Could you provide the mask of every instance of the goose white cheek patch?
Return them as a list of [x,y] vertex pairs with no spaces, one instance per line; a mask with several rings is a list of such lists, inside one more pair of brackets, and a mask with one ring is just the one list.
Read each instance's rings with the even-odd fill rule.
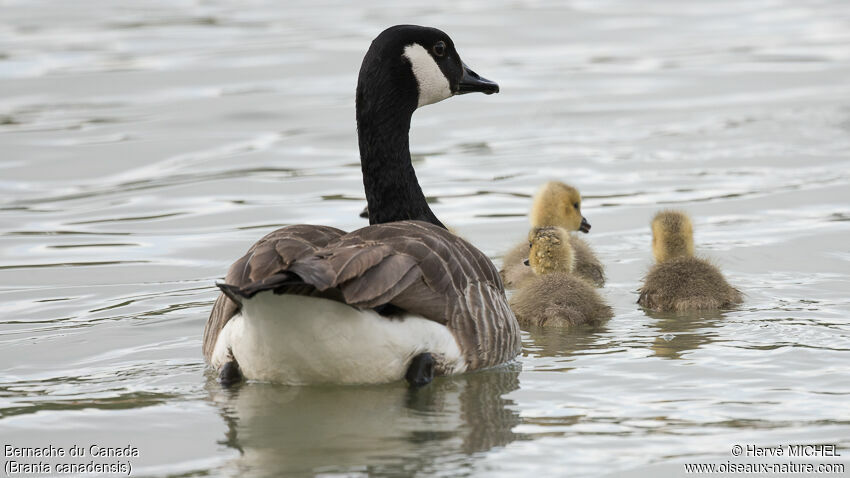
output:
[[448,80],[443,73],[435,61],[423,46],[415,43],[405,47],[404,55],[410,62],[413,73],[418,83],[419,93],[418,107],[438,102],[443,100],[452,96]]

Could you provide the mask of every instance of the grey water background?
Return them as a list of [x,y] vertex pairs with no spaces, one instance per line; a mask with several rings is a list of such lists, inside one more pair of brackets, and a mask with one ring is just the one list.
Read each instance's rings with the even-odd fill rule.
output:
[[[682,462],[754,463],[730,456],[732,444],[836,443],[846,464],[850,450],[850,2],[835,0],[590,1],[274,2],[267,0],[74,1],[0,0],[0,446],[138,446],[134,476],[414,475],[571,476],[683,474]],[[385,27],[399,22],[437,26],[450,34],[467,64],[503,88],[498,96],[468,95],[423,108],[414,115],[411,142],[417,173],[437,215],[495,259],[527,233],[530,197],[541,182],[557,178],[580,187],[592,232],[586,236],[609,269],[604,295],[617,314],[599,329],[525,331],[523,354],[514,365],[437,381],[413,395],[401,383],[366,387],[287,387],[254,383],[226,392],[205,369],[200,350],[202,329],[217,291],[213,284],[258,237],[282,225],[307,222],[352,229],[366,225],[357,215],[364,204],[353,112],[357,69],[370,40]],[[684,208],[694,217],[698,252],[713,259],[747,298],[740,308],[720,313],[681,316],[647,313],[635,305],[640,279],[651,264],[649,220],[657,209]]]

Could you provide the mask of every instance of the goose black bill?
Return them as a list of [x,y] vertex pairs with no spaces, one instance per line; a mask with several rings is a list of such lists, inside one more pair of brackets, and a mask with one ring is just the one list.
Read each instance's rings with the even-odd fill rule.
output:
[[499,87],[497,83],[482,77],[469,68],[465,63],[462,63],[463,69],[463,74],[458,86],[457,94],[463,94],[477,92],[488,94],[499,93]]

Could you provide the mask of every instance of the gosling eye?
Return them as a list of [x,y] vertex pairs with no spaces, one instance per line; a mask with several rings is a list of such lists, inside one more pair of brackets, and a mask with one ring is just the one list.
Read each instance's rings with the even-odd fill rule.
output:
[[442,41],[438,41],[437,43],[433,45],[432,50],[435,56],[439,57],[443,57],[445,54],[446,48],[446,44]]
[[573,202],[573,207],[577,210],[581,209],[580,208],[580,203],[578,202],[574,203]]

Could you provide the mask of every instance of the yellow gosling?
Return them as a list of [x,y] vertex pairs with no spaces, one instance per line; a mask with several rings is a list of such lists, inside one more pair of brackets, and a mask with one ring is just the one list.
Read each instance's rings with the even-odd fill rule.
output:
[[648,273],[640,290],[639,304],[646,308],[658,311],[686,311],[728,308],[743,301],[741,293],[727,282],[720,270],[708,261],[694,256],[693,225],[687,214],[681,211],[665,210],[656,214],[651,223],[652,235],[652,251],[657,262]]
[[588,232],[591,226],[581,214],[581,195],[576,188],[558,181],[549,181],[540,188],[535,196],[530,214],[530,219],[533,227],[542,227],[546,225],[558,226],[571,231],[579,231]]
[[[581,195],[576,188],[557,181],[551,181],[544,184],[536,194],[529,215],[532,228],[551,226],[556,226],[571,231],[589,232],[591,226],[581,213]],[[588,244],[577,236],[572,234],[569,237],[574,253],[574,272],[599,287],[605,284],[604,268]],[[507,252],[503,259],[503,266],[500,272],[505,286],[509,288],[516,288],[525,280],[534,275],[522,262],[529,257],[529,244],[523,241]]]
[[575,265],[575,253],[572,247],[569,232],[559,227],[534,228],[529,235],[530,251],[527,261],[532,276],[523,282],[509,302],[521,326],[568,327],[583,324],[593,324],[612,317],[612,311],[592,285],[573,273]]

